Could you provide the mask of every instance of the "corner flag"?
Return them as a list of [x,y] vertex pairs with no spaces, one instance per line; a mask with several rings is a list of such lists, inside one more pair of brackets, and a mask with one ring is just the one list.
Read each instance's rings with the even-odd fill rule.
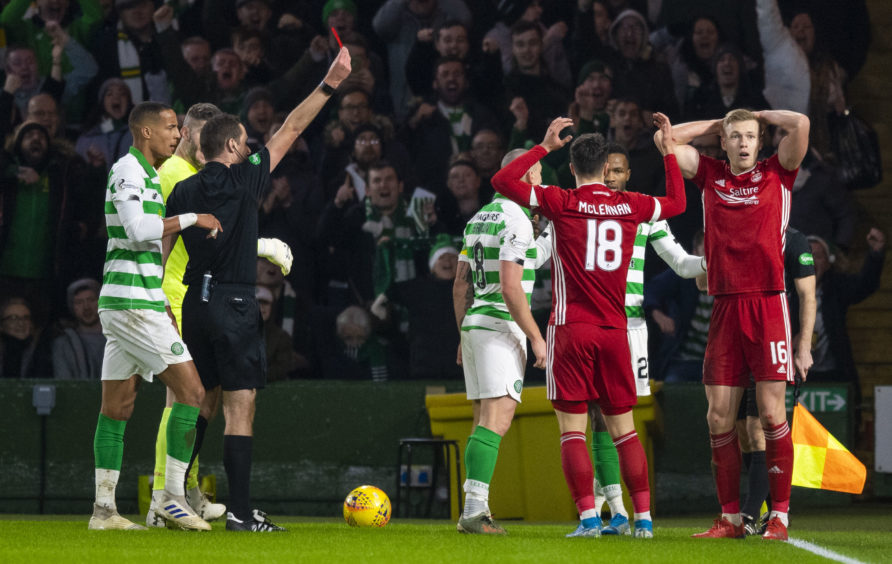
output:
[[866,478],[866,467],[823,427],[805,407],[797,401],[794,407],[792,435],[794,458],[792,485],[857,494],[862,493]]

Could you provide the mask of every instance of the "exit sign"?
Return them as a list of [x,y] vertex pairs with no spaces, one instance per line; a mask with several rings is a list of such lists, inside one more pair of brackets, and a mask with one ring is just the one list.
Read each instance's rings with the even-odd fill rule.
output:
[[[848,388],[845,386],[812,386],[805,384],[800,389],[799,401],[812,413],[819,412],[840,412],[845,410],[847,406],[848,394]],[[793,387],[788,387],[786,394],[786,406],[788,411],[792,411],[793,403]]]

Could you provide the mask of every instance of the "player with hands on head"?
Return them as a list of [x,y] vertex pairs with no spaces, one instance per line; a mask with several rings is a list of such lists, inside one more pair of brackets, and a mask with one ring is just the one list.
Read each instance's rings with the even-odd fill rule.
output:
[[[787,228],[784,250],[784,275],[790,307],[789,311],[794,350],[793,363],[798,376],[804,382],[812,364],[811,341],[816,315],[816,279],[814,261],[809,243],[805,235],[792,228]],[[746,535],[764,534],[768,514],[760,516],[760,508],[768,497],[769,489],[768,469],[766,463],[765,440],[757,406],[755,382],[751,380],[745,391],[738,410],[736,426],[741,447],[743,464],[747,471],[747,494],[740,508]],[[806,342],[802,341],[802,335],[808,336]]]
[[[707,421],[709,427],[715,481],[722,514],[710,529],[694,536],[698,538],[743,537],[745,533],[740,512],[740,448],[735,423],[741,398],[752,374],[756,384],[756,401],[766,441],[766,456],[772,505],[763,539],[786,540],[793,459],[793,448],[785,407],[786,384],[794,379],[794,369],[784,276],[785,231],[788,225],[793,183],[808,148],[809,120],[804,114],[783,110],[752,111],[737,109],[720,119],[685,123],[655,134],[655,144],[665,142],[665,137],[673,137],[678,144],[678,162],[685,178],[693,179],[703,194],[706,260],[710,270],[709,293],[715,297],[704,360],[704,381],[708,405]],[[722,149],[727,153],[728,163],[702,155],[689,144],[696,136],[720,133]],[[766,125],[775,125],[787,132],[778,145],[777,153],[764,161],[757,161]],[[801,331],[795,370],[805,371],[811,335]]]
[[[583,134],[570,146],[571,168],[578,188],[567,191],[555,186],[533,186],[521,180],[527,169],[550,152],[564,147],[573,136],[561,136],[561,131],[572,126],[572,118],[556,118],[550,125],[542,142],[501,170],[492,178],[495,190],[521,205],[536,209],[552,222],[554,242],[552,260],[553,308],[547,335],[548,358],[546,374],[547,394],[554,407],[560,429],[562,468],[581,521],[570,537],[596,537],[601,535],[601,521],[594,504],[594,474],[585,439],[589,405],[596,401],[605,416],[605,422],[619,454],[621,473],[634,502],[634,537],[653,538],[646,456],[635,431],[631,408],[637,403],[636,388],[629,349],[625,303],[628,271],[638,224],[681,214],[685,206],[684,186],[674,154],[675,146],[670,134],[659,147],[664,156],[668,196],[657,198],[637,193],[610,191],[603,182],[607,166],[607,143],[600,134]],[[654,122],[667,134],[672,128],[667,116],[657,112]]]
[[[505,534],[505,530],[493,522],[488,505],[489,490],[501,439],[509,429],[516,407],[520,403],[526,363],[526,338],[530,340],[537,368],[544,369],[546,364],[546,345],[530,309],[529,301],[535,281],[535,270],[550,258],[549,247],[540,248],[534,238],[532,221],[529,210],[496,193],[492,201],[481,208],[467,224],[453,288],[453,298],[456,320],[461,337],[457,361],[463,366],[467,396],[473,402],[474,424],[465,452],[466,473],[464,510],[457,526],[459,533]],[[533,163],[523,176],[526,181],[537,184],[541,181],[541,164]],[[526,152],[517,148],[505,156],[502,161],[504,165]]]

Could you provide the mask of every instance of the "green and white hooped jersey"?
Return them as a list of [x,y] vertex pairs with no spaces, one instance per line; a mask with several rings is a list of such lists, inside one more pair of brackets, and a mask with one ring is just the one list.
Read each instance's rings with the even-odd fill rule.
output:
[[645,247],[649,241],[660,257],[678,274],[684,278],[691,278],[704,272],[701,266],[700,257],[688,254],[681,245],[677,242],[665,220],[661,220],[653,222],[639,224],[635,238],[631,262],[627,274],[627,286],[625,300],[625,307],[627,319],[627,329],[637,329],[646,327],[643,305],[643,287],[644,279]]
[[103,274],[103,282],[99,299],[99,310],[149,309],[161,312],[165,312],[165,298],[161,285],[163,277],[162,250],[163,219],[165,210],[158,173],[135,147],[131,147],[129,153],[118,160],[109,172],[105,202],[105,216],[107,228],[108,242]]
[[466,225],[462,249],[459,255],[459,260],[470,264],[475,294],[475,300],[465,316],[462,326],[463,331],[477,329],[524,334],[513,320],[504,301],[500,279],[500,260],[511,261],[523,265],[522,286],[529,302],[535,280],[535,271],[539,251],[533,237],[533,231],[528,210],[496,193],[492,202],[482,207]]

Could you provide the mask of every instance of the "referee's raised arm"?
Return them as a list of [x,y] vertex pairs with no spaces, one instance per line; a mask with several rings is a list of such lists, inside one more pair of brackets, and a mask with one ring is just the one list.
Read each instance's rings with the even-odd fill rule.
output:
[[315,117],[338,87],[342,81],[348,77],[351,71],[351,61],[349,52],[346,47],[342,47],[323,80],[312,93],[290,112],[281,128],[275,133],[266,146],[270,155],[270,171],[274,170],[280,161],[297,138]]

